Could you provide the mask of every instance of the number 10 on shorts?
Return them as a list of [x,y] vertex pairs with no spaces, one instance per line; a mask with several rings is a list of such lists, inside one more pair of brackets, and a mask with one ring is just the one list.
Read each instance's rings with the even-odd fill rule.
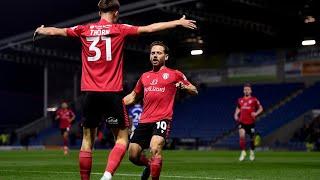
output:
[[157,125],[157,129],[158,129],[162,128],[161,129],[162,134],[167,128],[167,123],[164,121],[160,121],[156,123]]

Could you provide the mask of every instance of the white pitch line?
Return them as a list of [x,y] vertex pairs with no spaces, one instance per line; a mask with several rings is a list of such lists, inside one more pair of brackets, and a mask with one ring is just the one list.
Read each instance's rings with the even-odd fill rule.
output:
[[[77,174],[80,172],[67,172],[49,171],[26,171],[20,170],[22,171],[10,170],[1,170],[0,168],[0,172],[15,172],[32,173],[44,173],[61,174]],[[225,178],[209,177],[205,177],[187,176],[171,176],[163,175],[160,177],[168,178],[185,179],[201,179],[218,180],[222,180]],[[124,176],[128,177],[129,176],[140,177],[140,175],[138,174],[130,174],[120,173],[116,173],[115,177],[116,176]],[[90,174],[98,175],[102,175],[102,173],[94,173],[94,172]]]

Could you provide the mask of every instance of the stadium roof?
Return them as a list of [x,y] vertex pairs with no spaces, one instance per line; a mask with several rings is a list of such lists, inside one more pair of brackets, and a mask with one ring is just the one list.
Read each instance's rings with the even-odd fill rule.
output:
[[[155,40],[163,40],[168,43],[174,53],[174,56],[182,57],[190,54],[190,50],[196,48],[204,49],[205,54],[213,54],[219,52],[228,52],[246,50],[270,48],[286,48],[299,46],[301,40],[307,37],[319,38],[319,3],[314,0],[291,1],[287,0],[223,0],[218,1],[206,0],[143,0],[137,1],[121,0],[121,21],[127,23],[137,25],[145,25],[154,22],[171,20],[179,18],[184,14],[188,17],[197,20],[199,28],[197,31],[178,29],[136,39],[130,41],[128,48],[133,53],[145,52],[147,44]],[[97,19],[98,17],[96,5],[97,1],[80,0],[76,1],[49,0],[45,1],[33,0],[32,3],[28,1],[4,1],[0,7],[1,21],[5,26],[1,28],[0,41],[0,56],[3,60],[3,54],[26,54],[32,57],[45,55],[51,58],[64,57],[71,60],[77,60],[79,55],[79,45],[72,41],[59,38],[52,40],[44,39],[39,41],[38,49],[32,48],[30,43],[32,32],[36,27],[42,24],[48,25],[69,26],[79,23],[85,23]],[[306,24],[304,21],[307,16],[311,16],[315,18],[315,23],[310,23]],[[59,46],[62,41],[69,46]]]

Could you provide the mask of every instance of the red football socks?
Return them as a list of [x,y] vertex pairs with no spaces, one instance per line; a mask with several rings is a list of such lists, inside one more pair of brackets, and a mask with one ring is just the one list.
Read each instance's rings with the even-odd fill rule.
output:
[[244,138],[240,138],[240,146],[241,150],[245,150],[246,144],[245,139]]
[[152,180],[159,180],[161,170],[162,166],[162,160],[161,158],[153,157],[151,160],[150,164],[151,170],[151,174]]
[[64,137],[63,138],[63,144],[64,146],[68,146],[68,138]]
[[115,145],[110,153],[108,158],[108,162],[107,166],[105,170],[113,175],[116,170],[119,166],[126,152],[126,145],[119,144],[115,144]]
[[90,180],[90,176],[92,164],[92,152],[90,151],[80,151],[79,156],[79,162],[80,172],[81,180]]

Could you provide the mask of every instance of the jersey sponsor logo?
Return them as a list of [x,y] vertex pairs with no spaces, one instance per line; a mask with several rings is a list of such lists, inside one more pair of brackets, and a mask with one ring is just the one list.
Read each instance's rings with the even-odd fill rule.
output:
[[117,119],[113,117],[108,117],[106,120],[107,124],[112,125],[118,125],[119,123],[118,119]]
[[164,73],[162,76],[164,80],[168,79],[169,78],[169,74],[168,73]]
[[108,29],[113,25],[92,25],[88,28],[93,29],[99,29],[100,30],[104,29]]
[[153,86],[148,86],[150,87],[144,88],[145,93],[146,92],[165,92],[165,87],[161,88]]
[[251,109],[251,107],[249,106],[242,106],[241,109]]
[[157,79],[153,79],[150,84],[150,85],[154,85],[158,84],[158,80]]

